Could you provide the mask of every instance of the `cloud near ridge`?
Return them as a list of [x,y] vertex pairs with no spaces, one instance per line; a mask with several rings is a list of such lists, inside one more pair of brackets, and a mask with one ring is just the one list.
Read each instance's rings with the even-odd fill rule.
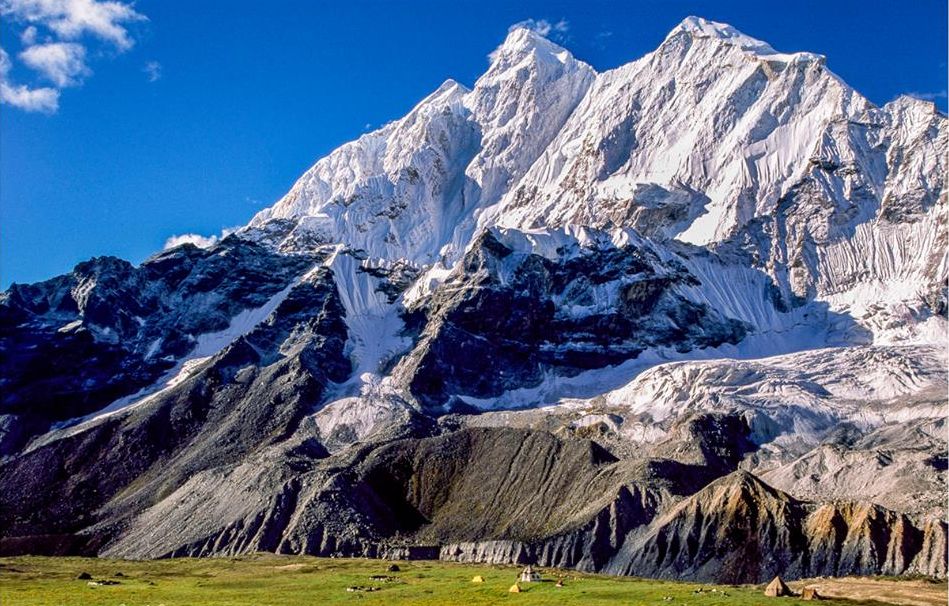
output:
[[195,233],[187,233],[185,234],[175,235],[168,238],[163,246],[163,250],[168,250],[186,244],[192,244],[200,248],[209,248],[217,243],[220,239],[216,235],[206,236]]
[[530,18],[516,23],[509,28],[509,31],[519,28],[525,28],[536,32],[542,36],[547,37],[561,38],[565,36],[569,30],[569,23],[566,19],[562,19],[556,23],[552,23],[545,19],[534,19]]
[[926,101],[934,101],[938,99],[943,99],[947,98],[947,89],[933,92],[920,92],[916,91],[905,93],[906,95]]
[[197,233],[186,233],[169,237],[165,242],[162,250],[168,250],[184,244],[192,244],[200,248],[210,248],[239,229],[239,227],[231,227],[222,229],[220,236],[216,235],[205,236]]

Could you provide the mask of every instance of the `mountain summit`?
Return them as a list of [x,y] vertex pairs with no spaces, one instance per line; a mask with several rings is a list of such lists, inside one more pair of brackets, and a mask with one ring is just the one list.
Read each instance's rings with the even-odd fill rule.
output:
[[763,57],[782,57],[824,61],[823,56],[807,53],[796,53],[790,56],[780,54],[767,43],[749,36],[739,31],[730,25],[707,20],[701,17],[689,16],[670,32],[666,39],[667,40],[683,33],[687,34],[694,38],[705,38],[723,42],[727,44],[733,45],[750,54]]
[[115,258],[95,258],[46,283],[14,286],[0,298],[3,398],[0,413],[0,551],[147,557],[234,554],[259,550],[327,555],[392,556],[408,543],[437,544],[444,559],[570,566],[585,570],[742,583],[785,577],[846,574],[946,574],[945,447],[947,292],[947,119],[930,103],[904,97],[877,108],[831,72],[820,54],[781,52],[726,25],[690,16],[670,32],[655,52],[602,74],[534,31],[514,27],[471,89],[449,79],[403,117],[338,148],[306,171],[282,199],[209,249],[185,245],[158,254],[136,267]]

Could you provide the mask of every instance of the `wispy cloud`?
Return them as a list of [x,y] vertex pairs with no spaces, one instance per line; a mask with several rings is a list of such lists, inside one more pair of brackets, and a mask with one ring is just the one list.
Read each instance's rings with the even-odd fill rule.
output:
[[148,61],[143,68],[143,71],[146,75],[147,80],[152,83],[158,81],[162,76],[162,65],[157,61]]
[[569,31],[570,27],[569,23],[566,19],[562,19],[556,22],[552,22],[546,19],[526,19],[511,26],[508,31],[520,28],[529,29],[536,32],[542,36],[558,40],[564,39]]
[[21,43],[26,46],[34,45],[36,42],[38,31],[35,26],[27,26],[23,31],[20,36]]
[[909,96],[928,101],[935,101],[941,99],[946,99],[949,94],[946,89],[942,89],[944,90],[933,92],[911,92],[905,93]]
[[0,102],[16,107],[25,111],[51,114],[58,110],[59,93],[58,89],[46,87],[36,88],[11,83],[7,77],[11,67],[10,59],[6,52],[0,47]]
[[[14,65],[7,53],[1,48],[0,101],[27,111],[50,113],[57,112],[61,88],[80,85],[85,77],[92,73],[87,64],[88,49],[95,40],[119,52],[128,51],[135,43],[129,28],[130,24],[146,20],[145,16],[135,11],[131,3],[124,0],[0,0],[0,11],[20,42],[22,50],[16,55],[23,64],[35,71],[40,79],[50,82],[53,86],[37,86],[34,82],[16,83],[11,77]],[[16,79],[29,79],[21,73]]]
[[49,29],[62,39],[75,40],[87,34],[110,42],[120,50],[128,50],[134,43],[126,27],[129,23],[146,20],[145,16],[135,11],[129,3],[111,0],[0,0],[0,8],[8,17],[34,26],[39,25]]
[[83,78],[91,73],[85,62],[86,50],[84,46],[74,43],[57,42],[32,46],[27,48],[19,54],[20,59],[28,66],[41,74],[58,88],[64,88],[80,84]]
[[607,30],[603,30],[594,35],[593,41],[593,45],[601,50],[605,49],[607,45],[609,40],[614,34],[612,31]]

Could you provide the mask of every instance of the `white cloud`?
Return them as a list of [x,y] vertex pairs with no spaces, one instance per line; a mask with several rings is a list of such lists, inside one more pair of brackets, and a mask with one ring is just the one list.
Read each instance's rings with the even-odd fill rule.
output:
[[7,77],[11,67],[10,59],[6,52],[0,47],[0,102],[16,107],[25,111],[33,111],[45,113],[54,113],[58,110],[59,90],[46,87],[40,88],[31,88],[25,85],[17,85],[10,82]]
[[[16,84],[9,78],[12,65],[8,55],[1,48],[3,67],[0,77],[0,101],[27,111],[40,111],[51,114],[57,111],[61,88],[80,85],[84,77],[92,73],[86,64],[87,52],[92,38],[104,41],[120,52],[126,51],[135,44],[128,27],[132,23],[147,20],[145,16],[135,11],[131,2],[124,0],[0,0],[0,14],[18,36],[24,48],[18,55],[22,63],[35,70],[45,79],[53,83],[54,87],[38,87],[34,83]],[[151,82],[160,78],[160,64],[152,62],[146,72]]]
[[127,50],[133,45],[133,41],[126,27],[128,23],[146,20],[144,16],[134,10],[131,5],[124,2],[112,0],[103,1],[97,0],[0,0],[0,11],[4,12],[8,17],[25,22],[31,25],[40,24],[50,29],[63,39],[76,40],[85,34],[89,34],[112,43],[120,50]]
[[569,30],[569,23],[566,19],[562,19],[556,23],[552,23],[545,19],[527,19],[510,26],[509,31],[519,28],[524,28],[529,29],[545,37],[561,38],[565,36]]
[[36,43],[37,35],[37,28],[34,26],[28,26],[21,34],[20,39],[23,45],[30,46]]
[[83,78],[91,73],[85,63],[86,49],[81,44],[58,42],[31,46],[20,53],[19,57],[26,65],[39,72],[59,88],[63,88],[80,84]]
[[157,61],[148,61],[143,68],[143,71],[146,75],[148,81],[153,83],[159,80],[162,75],[162,65]]
[[0,48],[0,79],[5,79],[7,75],[11,68],[11,63],[8,55],[4,49]]
[[910,92],[906,94],[915,98],[927,101],[935,101],[939,99],[947,99],[947,89],[942,89],[944,90],[933,92]]
[[200,248],[208,248],[216,244],[219,240],[218,236],[205,236],[193,233],[170,236],[166,241],[163,249],[166,250],[185,244],[192,244]]
[[237,226],[222,229],[220,236],[214,235],[206,236],[194,233],[190,233],[172,236],[167,239],[162,250],[167,250],[185,244],[192,244],[200,248],[209,248],[236,232],[241,227]]
[[47,87],[37,88],[32,89],[24,85],[15,85],[5,82],[0,82],[0,101],[28,112],[38,112],[50,114],[54,113],[58,110],[59,90]]

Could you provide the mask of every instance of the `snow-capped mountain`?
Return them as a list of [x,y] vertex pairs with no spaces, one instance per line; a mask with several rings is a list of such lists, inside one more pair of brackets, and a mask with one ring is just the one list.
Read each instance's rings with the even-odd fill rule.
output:
[[285,250],[299,250],[296,240],[302,238],[304,247],[319,243],[341,243],[364,250],[371,256],[430,265],[447,255],[456,259],[474,234],[476,213],[497,201],[538,160],[594,81],[595,72],[566,51],[528,29],[515,29],[491,56],[491,66],[470,91],[450,79],[415,107],[407,116],[336,150],[306,172],[283,199],[254,217],[249,227],[262,228],[275,219],[289,219],[298,223],[282,242]]
[[[339,149],[310,169],[281,201],[254,217],[246,234],[285,218],[295,226],[280,230],[281,250],[305,250],[321,243],[343,243],[376,259],[403,260],[423,268],[436,265],[434,276],[455,263],[478,232],[496,226],[528,231],[580,225],[600,229],[628,227],[657,240],[673,239],[748,254],[747,264],[766,273],[788,307],[813,299],[825,300],[834,311],[851,312],[875,338],[901,340],[912,330],[898,316],[927,314],[919,302],[940,300],[945,268],[946,229],[940,221],[945,209],[947,122],[932,104],[903,96],[879,109],[828,70],[824,57],[811,53],[784,54],[725,25],[690,16],[674,29],[654,53],[600,75],[563,49],[527,29],[515,29],[491,56],[491,66],[470,91],[449,80],[404,118]],[[896,334],[887,334],[887,324],[903,324]],[[943,338],[938,326],[928,338]]]
[[[781,52],[728,26],[689,16],[651,54],[602,74],[534,31],[513,28],[471,89],[449,79],[405,116],[332,152],[308,170],[282,199],[207,251],[185,245],[134,266],[114,259],[95,259],[43,284],[14,286],[0,298],[4,397],[0,417],[1,526],[7,551],[89,552],[141,557],[273,551],[383,555],[394,536],[441,544],[444,558],[548,563],[621,573],[747,581],[780,574],[915,573],[945,577],[947,225],[947,119],[931,103],[904,97],[877,108],[830,71],[820,54]],[[710,538],[695,552],[667,554],[656,546],[689,534],[720,500],[757,503],[772,515],[750,520],[746,507],[718,513],[714,523],[748,530],[746,539],[774,556],[750,567],[728,554],[733,537]],[[480,517],[465,514],[471,481],[495,488]],[[522,500],[550,524],[495,515]],[[511,467],[502,485],[477,470]]]

